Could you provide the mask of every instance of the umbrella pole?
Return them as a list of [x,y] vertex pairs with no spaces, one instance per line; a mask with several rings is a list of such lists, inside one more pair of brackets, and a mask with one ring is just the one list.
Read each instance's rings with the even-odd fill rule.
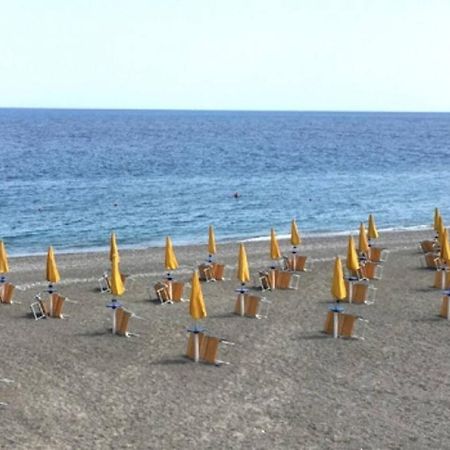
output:
[[296,246],[294,246],[292,252],[292,269],[295,273],[296,269]]
[[335,311],[333,314],[333,337],[336,338],[338,337],[338,315],[339,313]]
[[196,362],[196,364],[199,360],[199,355],[200,351],[199,344],[199,333],[197,330],[197,322],[195,322],[194,327],[194,362]]
[[49,305],[50,317],[53,317],[53,286],[50,282],[48,286],[49,300]]
[[116,309],[114,308],[112,308],[112,315],[113,313],[112,322],[112,334],[115,334],[116,332]]
[[449,304],[450,296],[447,295],[446,299],[447,303],[447,320],[450,320],[450,309]]
[[441,289],[444,290],[445,288],[445,284],[446,272],[444,268],[442,269],[441,270]]
[[245,307],[244,302],[244,289],[245,283],[242,283],[241,287],[240,298],[240,315],[243,316],[244,316],[244,311]]
[[272,265],[271,270],[271,290],[275,290],[276,286],[276,276],[275,269]]
[[350,305],[352,302],[352,296],[353,286],[353,282],[351,281],[350,280],[348,284],[349,286],[349,292],[348,297]]

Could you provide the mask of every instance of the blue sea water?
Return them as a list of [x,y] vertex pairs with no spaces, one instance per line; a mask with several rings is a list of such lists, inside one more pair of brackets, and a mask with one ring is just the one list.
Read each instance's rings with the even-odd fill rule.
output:
[[[175,244],[206,242],[208,224],[214,224],[218,241],[268,235],[272,225],[280,236],[288,233],[291,218],[296,217],[302,234],[353,230],[373,212],[379,228],[417,227],[431,223],[434,207],[440,207],[444,217],[450,219],[450,185],[448,171],[450,160],[450,114],[432,113],[235,112],[64,110],[0,109],[0,150],[2,173],[0,180],[0,235],[12,255],[45,252],[48,245],[53,244],[57,251],[86,250],[107,247],[110,230],[116,230],[121,248],[164,244],[164,236],[171,235]],[[241,196],[237,200],[232,195],[237,191]]]

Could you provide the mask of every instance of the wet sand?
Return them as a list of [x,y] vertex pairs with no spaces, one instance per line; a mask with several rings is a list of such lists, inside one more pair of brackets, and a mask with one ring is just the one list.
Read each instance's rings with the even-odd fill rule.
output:
[[[41,449],[188,449],[246,448],[265,449],[437,449],[450,448],[450,395],[449,322],[438,317],[441,293],[432,287],[434,272],[420,267],[418,242],[433,235],[432,231],[384,233],[379,243],[391,250],[381,280],[371,282],[378,289],[374,305],[345,305],[346,309],[369,319],[364,340],[332,339],[321,332],[331,297],[330,290],[333,258],[337,254],[346,257],[347,236],[305,239],[299,250],[312,261],[312,270],[301,274],[299,290],[264,292],[272,302],[268,319],[258,320],[232,315],[238,283],[234,276],[238,245],[230,244],[218,245],[217,261],[228,265],[226,281],[202,284],[208,315],[203,322],[209,333],[236,343],[221,350],[220,357],[232,364],[218,367],[194,363],[184,357],[190,320],[187,303],[160,305],[150,287],[163,276],[163,248],[121,251],[121,270],[131,275],[121,301],[141,319],[131,319],[130,330],[140,336],[125,338],[111,335],[111,311],[104,306],[112,296],[99,293],[97,280],[109,265],[107,253],[60,254],[56,253],[62,280],[58,287],[60,293],[77,303],[65,303],[66,320],[50,319],[34,321],[28,308],[36,293],[47,288],[44,280],[45,256],[10,258],[10,281],[19,286],[14,299],[22,304],[0,305],[1,366],[0,377],[1,424],[0,448]],[[175,277],[188,281],[194,267],[206,258],[206,246],[178,246],[174,243],[180,267]],[[268,264],[268,242],[246,243],[252,275]],[[285,254],[291,250],[287,241],[280,241]]]

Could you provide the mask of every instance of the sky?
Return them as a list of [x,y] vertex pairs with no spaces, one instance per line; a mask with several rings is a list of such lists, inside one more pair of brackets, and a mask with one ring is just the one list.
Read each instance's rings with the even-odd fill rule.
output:
[[170,109],[391,111],[450,111],[450,0],[0,0],[0,107],[99,108],[138,109]]

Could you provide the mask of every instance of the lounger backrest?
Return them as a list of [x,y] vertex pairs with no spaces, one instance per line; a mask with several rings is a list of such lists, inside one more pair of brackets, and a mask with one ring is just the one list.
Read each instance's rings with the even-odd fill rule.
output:
[[[195,335],[194,333],[190,333],[189,335],[186,354],[187,357],[193,360],[195,359]],[[201,351],[204,339],[205,339],[205,335],[202,333],[197,333],[196,335],[198,336],[199,342],[200,355],[201,355]]]
[[259,312],[261,299],[259,296],[251,295],[246,295],[245,302],[245,315],[249,317],[256,317]]
[[334,318],[334,314],[332,311],[328,311],[324,326],[324,332],[327,334],[333,334]]
[[430,268],[436,269],[438,265],[439,258],[437,254],[430,252],[424,255],[425,260],[426,264],[427,267]]
[[440,314],[441,317],[448,318],[449,306],[449,297],[447,296],[443,296],[441,305]]
[[122,335],[126,336],[128,332],[128,327],[130,317],[131,319],[132,314],[131,312],[126,310],[123,308],[118,308],[115,313],[116,315],[116,334]]
[[430,240],[425,240],[419,243],[424,253],[426,253],[433,252],[435,248],[435,242]]
[[202,359],[207,363],[216,365],[217,360],[218,348],[220,343],[220,339],[215,337],[208,336],[207,338],[206,336],[206,344],[203,351],[201,354]]
[[154,285],[155,292],[157,297],[161,302],[165,302],[169,300],[169,293],[167,284],[164,282],[159,282]]
[[219,264],[215,263],[212,265],[213,277],[213,278],[217,280],[222,280],[224,277],[225,264]]
[[12,302],[13,295],[15,290],[15,286],[8,282],[2,285],[0,289],[0,298],[1,302],[9,304],[13,303]]
[[212,269],[210,265],[206,264],[202,264],[198,266],[199,274],[199,278],[203,281],[207,281],[211,280],[213,276],[212,273]]
[[172,300],[175,302],[180,302],[182,298],[184,286],[184,283],[179,281],[175,281],[173,282],[172,283]]
[[367,300],[368,294],[369,285],[367,283],[361,282],[359,283],[355,283],[352,288],[352,302],[358,304],[363,303]]
[[340,327],[340,336],[343,337],[352,337],[354,325],[357,319],[357,316],[352,315],[348,314],[341,314],[342,318],[342,323]]
[[57,293],[53,293],[52,295],[51,293],[52,299],[52,313],[53,317],[60,318],[62,318],[63,314],[63,309],[65,298]]
[[289,289],[292,275],[292,273],[287,271],[276,271],[276,288],[281,289]]

